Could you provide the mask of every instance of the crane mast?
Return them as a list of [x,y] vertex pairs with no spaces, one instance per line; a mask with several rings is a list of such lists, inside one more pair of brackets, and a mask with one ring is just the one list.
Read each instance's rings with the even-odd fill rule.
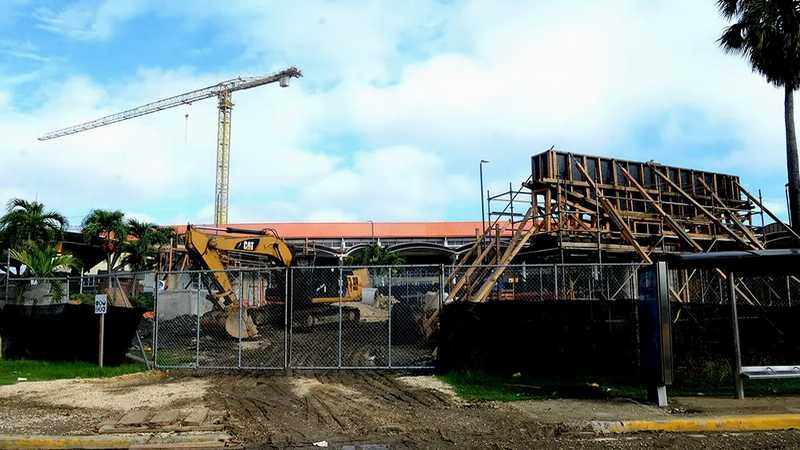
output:
[[287,87],[291,78],[301,77],[302,73],[295,67],[291,67],[269,75],[254,77],[239,77],[221,82],[214,85],[180,94],[76,125],[52,131],[41,136],[37,140],[44,141],[70,135],[187,104],[213,97],[218,97],[218,125],[215,191],[215,225],[225,225],[228,221],[230,147],[232,99],[232,92],[239,91],[277,82],[282,87]]

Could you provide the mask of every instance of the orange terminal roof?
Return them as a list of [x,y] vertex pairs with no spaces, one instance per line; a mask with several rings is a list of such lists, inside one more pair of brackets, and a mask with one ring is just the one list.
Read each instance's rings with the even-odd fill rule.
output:
[[[325,239],[354,238],[372,238],[374,233],[374,238],[474,238],[481,228],[482,224],[478,221],[441,221],[437,222],[374,222],[374,230],[371,222],[291,222],[228,224],[226,227],[258,231],[267,228],[273,228],[282,239]],[[185,232],[186,225],[175,226],[177,233]],[[200,227],[214,227],[210,225],[200,225]]]

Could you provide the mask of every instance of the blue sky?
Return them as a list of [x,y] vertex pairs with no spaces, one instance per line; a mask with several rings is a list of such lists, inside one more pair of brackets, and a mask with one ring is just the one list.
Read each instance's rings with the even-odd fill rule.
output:
[[743,60],[720,52],[715,42],[723,24],[711,1],[490,1],[326,2],[100,0],[74,1],[7,0],[0,5],[0,175],[0,202],[13,197],[36,198],[65,213],[76,224],[90,208],[115,208],[162,223],[207,222],[212,218],[217,109],[211,100],[52,141],[37,142],[42,133],[241,75],[256,75],[296,64],[305,74],[287,89],[268,86],[234,94],[230,221],[235,222],[306,220],[477,220],[479,216],[477,164],[481,158],[493,161],[486,168],[487,185],[495,191],[528,176],[530,156],[553,146],[578,153],[609,155],[738,174],[749,188],[762,189],[770,207],[785,216],[782,93],[751,72]]

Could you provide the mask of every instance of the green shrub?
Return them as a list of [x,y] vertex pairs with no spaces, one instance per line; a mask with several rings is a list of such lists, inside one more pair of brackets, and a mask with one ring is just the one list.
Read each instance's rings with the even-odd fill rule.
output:
[[154,302],[154,297],[152,293],[142,293],[132,298],[132,302],[133,306],[142,308],[146,310],[153,310],[155,301]]
[[94,295],[85,293],[77,293],[70,296],[70,301],[74,302],[78,302],[81,304],[87,304],[94,305]]

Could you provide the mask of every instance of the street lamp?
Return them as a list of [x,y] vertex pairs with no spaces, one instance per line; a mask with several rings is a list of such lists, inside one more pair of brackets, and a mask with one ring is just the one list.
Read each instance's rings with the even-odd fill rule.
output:
[[374,227],[374,223],[372,220],[368,220],[371,226],[371,239],[374,243],[375,239]]
[[483,164],[487,164],[491,161],[481,159],[479,164],[480,182],[480,187],[481,211],[482,233],[486,233],[485,219],[485,215],[483,193]]

